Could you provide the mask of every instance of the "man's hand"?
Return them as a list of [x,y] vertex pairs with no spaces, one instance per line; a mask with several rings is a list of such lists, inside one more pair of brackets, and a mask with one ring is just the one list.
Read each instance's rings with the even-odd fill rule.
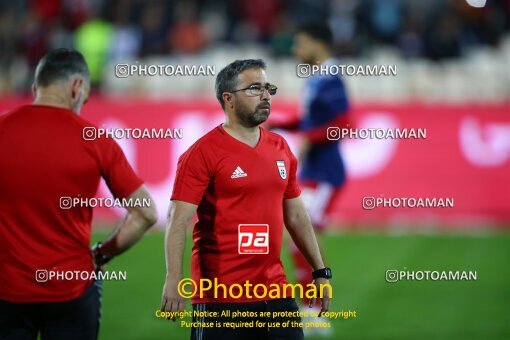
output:
[[92,250],[95,264],[97,269],[102,270],[102,266],[106,264],[111,259],[119,255],[129,249],[141,239],[146,231],[157,221],[157,211],[153,200],[144,185],[142,185],[130,195],[126,198],[130,201],[142,201],[149,200],[150,206],[146,207],[132,206],[126,207],[127,212],[126,216],[123,220],[108,237],[103,243],[95,246]]
[[176,320],[178,312],[183,312],[185,309],[185,304],[186,302],[184,298],[178,293],[177,288],[179,280],[175,280],[167,278],[164,285],[163,290],[162,296],[161,309],[160,307],[161,312],[171,312],[176,314],[171,318],[173,322]]
[[[322,290],[323,294],[324,293],[321,299],[321,310],[319,314],[319,318],[323,312],[329,311],[331,300],[332,299],[330,295],[330,289],[326,287]],[[318,278],[313,281],[314,282],[312,283],[316,285],[316,289],[319,294],[321,292],[321,285],[330,284],[329,280],[325,278]],[[309,304],[309,308],[313,307],[314,304],[315,306],[316,298],[311,298]]]

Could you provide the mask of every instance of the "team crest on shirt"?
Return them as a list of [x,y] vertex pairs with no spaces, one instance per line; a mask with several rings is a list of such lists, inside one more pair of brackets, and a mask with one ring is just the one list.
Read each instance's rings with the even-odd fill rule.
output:
[[287,174],[284,161],[276,161],[276,162],[278,169],[279,174],[281,178],[285,180],[287,178]]

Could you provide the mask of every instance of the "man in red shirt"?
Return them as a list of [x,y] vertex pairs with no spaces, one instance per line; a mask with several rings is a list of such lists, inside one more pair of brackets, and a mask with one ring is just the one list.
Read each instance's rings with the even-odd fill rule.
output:
[[[35,340],[39,335],[44,339],[97,339],[100,317],[101,282],[94,280],[93,273],[113,257],[120,254],[136,243],[157,219],[154,204],[125,206],[127,213],[126,217],[105,242],[90,250],[92,207],[82,203],[87,199],[94,198],[101,178],[105,180],[115,198],[133,202],[152,201],[142,182],[131,168],[118,144],[111,138],[83,139],[84,128],[94,126],[77,115],[87,100],[90,86],[88,67],[82,55],[74,50],[60,49],[50,52],[41,59],[36,70],[33,88],[35,99],[32,105],[23,106],[0,117],[0,292],[0,339]],[[81,203],[71,207],[68,200],[78,198]]]
[[[317,286],[328,284],[332,271],[324,266],[310,220],[300,197],[300,190],[296,180],[297,161],[283,137],[259,127],[270,116],[271,96],[276,94],[277,87],[268,83],[263,60],[236,60],[219,73],[216,80],[216,95],[226,114],[226,122],[218,126],[201,138],[180,157],[171,201],[166,239],[167,275],[163,293],[161,310],[168,312],[184,311],[184,301],[180,283],[183,278],[182,263],[187,228],[196,212],[199,216],[193,232],[192,279],[197,285],[208,280],[218,283],[219,290],[199,290],[192,296],[193,318],[192,339],[303,339],[301,327],[281,327],[282,322],[300,320],[295,299],[284,295],[286,278],[280,258],[284,223],[293,239],[314,270],[311,276]],[[258,323],[258,328],[228,327],[227,323],[241,321]],[[330,294],[325,289],[322,301],[322,311],[329,310]],[[276,287],[281,287],[279,296],[268,296],[268,291]],[[246,312],[242,318],[228,317],[228,311],[232,317],[235,311]],[[269,321],[280,322],[280,327],[272,328],[265,326]],[[271,317],[260,317],[261,313],[268,313]],[[205,325],[211,322],[215,324],[211,329]],[[213,318],[214,312],[223,318]]]

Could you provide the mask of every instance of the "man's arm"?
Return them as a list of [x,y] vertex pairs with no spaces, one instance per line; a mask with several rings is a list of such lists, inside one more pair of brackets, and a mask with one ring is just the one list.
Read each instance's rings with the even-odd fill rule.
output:
[[[168,215],[168,220],[166,228],[165,243],[166,268],[167,272],[163,291],[160,311],[165,312],[182,312],[185,308],[185,299],[178,293],[177,288],[179,282],[183,277],[183,257],[185,248],[187,227],[190,225],[197,209],[197,205],[176,200],[171,202]],[[175,320],[175,316],[171,319]]]
[[[127,213],[125,217],[113,232],[99,248],[95,248],[95,257],[97,252],[109,259],[122,253],[135,244],[152,225],[156,223],[157,219],[157,212],[154,201],[143,185],[126,198],[129,200],[138,201],[150,200],[150,206],[146,207],[127,207]],[[95,263],[100,266],[102,263]]]
[[[298,248],[314,271],[325,268],[322,258],[311,222],[301,197],[290,199],[284,199],[283,207],[284,209],[284,219],[287,230]],[[329,310],[331,298],[327,289],[324,289],[324,295],[322,298],[322,306],[321,313]],[[325,284],[329,284],[329,280],[324,278],[319,278],[313,281],[316,285]],[[310,300],[310,307],[315,303],[315,299]]]

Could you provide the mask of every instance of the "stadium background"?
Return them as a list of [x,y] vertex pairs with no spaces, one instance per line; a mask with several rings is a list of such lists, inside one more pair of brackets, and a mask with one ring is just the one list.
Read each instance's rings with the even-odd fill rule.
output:
[[[217,72],[231,60],[252,57],[267,60],[269,79],[280,87],[273,100],[272,119],[285,119],[299,114],[300,90],[306,80],[296,76],[296,60],[291,56],[292,32],[300,22],[327,19],[334,31],[335,49],[343,64],[368,65],[397,65],[397,77],[344,77],[352,104],[353,124],[357,127],[404,128],[427,128],[426,140],[346,140],[341,143],[349,176],[347,185],[331,212],[327,232],[321,236],[326,257],[335,274],[333,310],[356,310],[359,317],[333,322],[333,339],[506,339],[510,337],[510,318],[507,308],[510,297],[510,74],[510,1],[471,0],[433,1],[396,0],[264,1],[133,1],[37,0],[0,3],[0,113],[30,101],[30,86],[35,65],[43,54],[54,47],[75,47],[85,54],[91,68],[94,90],[81,115],[100,127],[183,128],[184,139],[167,141],[122,139],[118,141],[157,201],[160,219],[157,227],[133,249],[111,263],[110,270],[127,270],[126,282],[105,282],[100,339],[186,339],[190,331],[156,317],[164,278],[163,227],[178,157],[190,144],[222,120],[222,113],[214,97],[214,77],[115,77],[116,63],[214,65]],[[363,197],[454,197],[454,209],[362,209],[361,202]],[[439,282],[425,281],[387,283],[384,276],[387,269],[408,270],[477,270],[478,281]],[[94,220],[94,240],[103,239],[121,215],[119,210],[96,209]],[[300,136],[285,134],[295,151],[299,148]],[[287,253],[282,254],[290,280],[293,276]],[[98,192],[99,197],[110,197],[104,183]]]

